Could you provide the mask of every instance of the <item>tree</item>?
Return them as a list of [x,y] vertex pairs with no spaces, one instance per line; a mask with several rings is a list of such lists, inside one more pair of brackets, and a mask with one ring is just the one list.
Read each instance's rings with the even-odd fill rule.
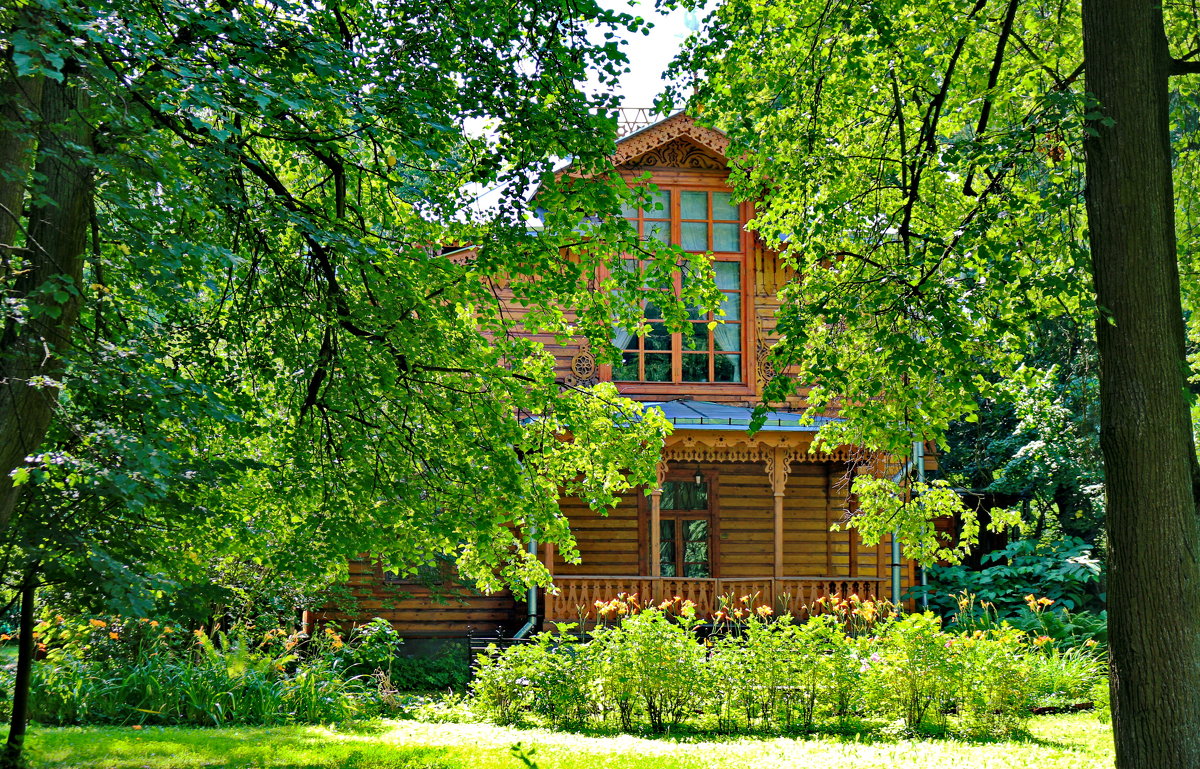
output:
[[[522,546],[535,533],[571,558],[576,552],[556,500],[564,489],[601,510],[622,491],[649,479],[664,421],[623,407],[612,387],[572,388],[556,383],[552,357],[522,331],[589,340],[605,355],[613,322],[636,323],[642,276],[622,273],[599,283],[597,266],[617,251],[643,251],[666,287],[679,250],[641,242],[617,213],[638,194],[606,176],[616,133],[612,96],[580,87],[590,73],[609,85],[625,63],[612,29],[641,27],[641,20],[583,3],[314,2],[27,0],[0,9],[4,45],[0,100],[0,289],[4,296],[0,386],[0,532],[7,587],[20,589],[24,627],[7,763],[20,758],[31,651],[33,592],[46,581],[99,581],[126,606],[212,555],[239,555],[307,575],[337,574],[348,556],[369,551],[388,569],[409,573],[444,552],[484,587],[545,581],[545,570]],[[687,303],[713,302],[712,287],[662,301],[681,319]],[[549,213],[536,229],[525,211],[534,185]],[[567,155],[586,178],[556,178],[552,164]],[[494,190],[494,206],[474,205],[481,190]]]
[[[1196,74],[1196,11],[1142,0],[1085,0],[1079,5],[977,1],[971,4],[890,0],[863,5],[803,0],[780,3],[731,0],[717,8],[678,66],[679,72],[704,72],[696,97],[705,117],[731,133],[731,156],[742,158],[735,181],[745,197],[764,200],[753,226],[785,251],[801,278],[786,289],[779,363],[795,366],[797,380],[816,384],[815,406],[837,402],[851,419],[829,432],[829,439],[903,452],[908,440],[942,438],[949,420],[972,414],[979,399],[1000,396],[998,381],[1020,373],[1025,339],[1036,323],[1060,314],[1096,318],[1100,362],[1101,440],[1107,489],[1112,680],[1118,767],[1186,767],[1200,764],[1200,607],[1176,596],[1193,594],[1200,576],[1196,455],[1189,416],[1184,321],[1174,227],[1173,160],[1190,176],[1188,151],[1172,156],[1172,102],[1177,134],[1191,92],[1169,90],[1169,77]],[[921,504],[886,508],[910,519],[907,530],[920,532]]]

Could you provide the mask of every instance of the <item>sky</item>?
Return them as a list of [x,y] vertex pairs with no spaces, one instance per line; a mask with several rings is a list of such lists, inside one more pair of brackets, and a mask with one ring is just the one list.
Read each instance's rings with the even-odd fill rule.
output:
[[651,0],[639,3],[626,0],[601,0],[601,4],[607,8],[643,17],[654,24],[649,35],[635,34],[622,35],[628,44],[623,49],[630,60],[630,72],[623,77],[620,90],[624,107],[650,107],[663,85],[661,74],[680,49],[684,40],[689,33],[687,12],[677,9],[665,15],[657,13]]
[[[631,108],[652,107],[655,98],[663,88],[662,74],[680,49],[689,32],[688,13],[678,9],[662,15],[655,10],[653,0],[600,0],[603,7],[642,17],[653,24],[648,35],[624,33],[621,37],[627,42],[623,49],[629,60],[630,72],[622,77],[619,89],[623,106]],[[471,208],[482,211],[496,205],[502,186],[479,191]],[[477,130],[486,131],[484,121],[477,121]]]

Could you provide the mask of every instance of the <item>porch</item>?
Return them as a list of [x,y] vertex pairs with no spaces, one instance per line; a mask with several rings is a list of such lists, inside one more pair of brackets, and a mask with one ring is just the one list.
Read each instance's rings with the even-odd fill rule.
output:
[[[888,597],[888,579],[884,577],[704,578],[632,576],[555,576],[558,593],[545,593],[544,615],[547,622],[594,622],[597,618],[596,601],[607,602],[621,595],[637,597],[637,602],[644,607],[679,597],[696,605],[697,616],[706,618],[723,609],[770,607],[775,614],[789,613],[796,617],[806,616],[820,598],[836,596],[845,598],[851,595],[873,600]],[[739,601],[745,595],[750,597],[746,604]]]

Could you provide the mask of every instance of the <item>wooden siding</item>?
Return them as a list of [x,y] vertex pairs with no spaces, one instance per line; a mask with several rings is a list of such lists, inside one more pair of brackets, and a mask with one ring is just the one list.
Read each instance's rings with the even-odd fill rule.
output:
[[376,565],[367,560],[350,561],[348,587],[354,599],[350,606],[330,607],[306,613],[306,621],[310,626],[332,623],[345,629],[379,616],[389,621],[403,637],[462,637],[472,633],[479,635],[495,635],[498,626],[510,633],[524,620],[511,593],[505,591],[486,596],[471,589],[450,583],[438,586],[387,582]]
[[[840,462],[793,462],[784,495],[784,574],[789,577],[890,578],[890,542],[866,548],[855,531],[829,531],[832,524],[842,519],[848,505],[847,465]],[[772,574],[774,546],[773,496],[763,463],[714,462],[698,464],[672,463],[672,468],[701,468],[716,488],[716,508],[711,545],[715,578],[729,579],[766,577]],[[648,499],[641,491],[624,495],[617,507],[604,516],[593,512],[577,499],[565,498],[559,503],[574,532],[582,561],[577,564],[566,563],[556,552],[552,566],[554,575],[567,577],[648,576]],[[911,585],[911,569],[906,563],[904,585]]]

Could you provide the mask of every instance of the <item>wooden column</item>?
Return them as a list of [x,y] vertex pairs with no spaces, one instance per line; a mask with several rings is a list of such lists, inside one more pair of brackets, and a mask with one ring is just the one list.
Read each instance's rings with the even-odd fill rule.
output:
[[543,552],[543,565],[549,573],[552,578],[554,574],[554,563],[555,545],[549,542],[544,543]]
[[766,468],[774,498],[774,566],[773,575],[776,580],[784,578],[784,496],[787,479],[790,469],[791,454],[784,447],[773,447],[766,455]]
[[660,539],[661,531],[660,521],[661,517],[661,504],[662,486],[665,481],[667,470],[667,461],[663,460],[658,463],[656,470],[656,485],[651,494],[650,525],[650,576],[655,577],[661,577],[661,543]]

